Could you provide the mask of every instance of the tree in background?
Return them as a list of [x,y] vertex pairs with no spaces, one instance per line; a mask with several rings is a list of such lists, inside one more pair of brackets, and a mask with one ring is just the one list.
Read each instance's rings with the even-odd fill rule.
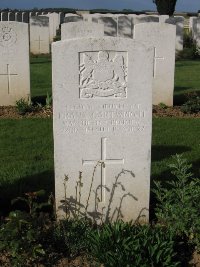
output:
[[154,0],[152,1],[156,4],[158,13],[161,15],[167,15],[172,16],[175,10],[175,8],[177,0]]

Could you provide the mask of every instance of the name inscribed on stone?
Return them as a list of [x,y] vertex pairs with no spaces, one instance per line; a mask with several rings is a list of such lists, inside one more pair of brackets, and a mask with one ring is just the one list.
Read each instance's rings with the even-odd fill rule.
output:
[[83,133],[88,134],[112,132],[113,134],[117,134],[122,133],[124,134],[132,132],[143,132],[146,127],[146,111],[144,107],[140,104],[134,104],[130,105],[124,104],[100,104],[96,106],[91,105],[87,104],[79,104],[75,105],[67,105],[64,113],[59,113],[59,119],[61,119],[63,126],[63,131],[67,134],[74,134]]
[[99,51],[93,52],[83,52],[79,53],[79,78],[80,98],[127,98],[127,85],[128,57],[127,52],[100,51]]

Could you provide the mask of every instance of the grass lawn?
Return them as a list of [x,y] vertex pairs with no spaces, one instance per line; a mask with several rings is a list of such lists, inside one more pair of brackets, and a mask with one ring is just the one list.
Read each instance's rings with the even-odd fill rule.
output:
[[52,93],[52,89],[51,70],[51,57],[49,56],[42,56],[38,57],[31,57],[30,71],[31,73],[31,95],[33,100],[37,102],[42,102],[46,98],[47,92],[51,95]]
[[0,211],[8,205],[8,201],[12,198],[22,194],[24,192],[34,191],[40,189],[45,189],[49,192],[52,192],[54,187],[53,155],[52,119],[25,119],[13,120],[0,120],[0,167]]
[[176,62],[175,75],[175,82],[174,99],[174,103],[177,104],[182,104],[186,99],[185,94],[191,92],[196,92],[200,95],[200,76],[199,78],[200,70],[200,61],[198,60],[184,60],[182,61],[178,61]]
[[[1,205],[0,210],[4,209],[8,204],[9,200],[25,192],[41,189],[46,189],[50,194],[54,189],[53,153],[52,119],[31,119],[11,120],[5,119],[0,121],[0,167],[0,191]],[[199,136],[200,130],[200,119],[158,118],[153,120],[152,162],[152,179],[159,179],[161,180],[169,178],[168,164],[172,162],[171,155],[178,153],[183,153],[185,158],[193,164],[195,174],[199,174],[200,156],[200,140]]]

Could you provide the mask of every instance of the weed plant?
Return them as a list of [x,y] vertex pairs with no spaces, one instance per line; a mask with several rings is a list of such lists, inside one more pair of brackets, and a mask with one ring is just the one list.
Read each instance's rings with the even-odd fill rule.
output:
[[33,104],[29,102],[31,101],[26,100],[23,98],[22,98],[17,101],[16,102],[16,106],[17,112],[21,115],[25,115],[25,114],[33,111],[34,109],[33,105],[31,105]]
[[161,182],[155,182],[156,187],[154,190],[158,203],[155,210],[158,221],[159,224],[163,225],[174,235],[184,238],[187,237],[188,243],[200,250],[200,223],[199,219],[200,201],[200,179],[196,178],[193,178],[193,175],[190,171],[191,167],[182,156],[178,155],[173,157],[175,163],[170,165],[172,172],[173,177],[166,184],[166,186],[161,186]]

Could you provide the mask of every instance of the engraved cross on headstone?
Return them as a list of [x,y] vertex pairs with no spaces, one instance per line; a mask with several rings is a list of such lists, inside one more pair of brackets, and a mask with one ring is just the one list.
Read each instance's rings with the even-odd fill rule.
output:
[[107,165],[111,165],[124,164],[124,159],[107,159],[106,154],[106,142],[107,138],[101,138],[101,158],[98,160],[82,160],[82,164],[85,165],[91,165],[95,166],[99,161],[101,164],[101,193],[100,200],[101,202],[105,202],[105,195],[106,177],[106,169]]
[[158,57],[156,51],[157,53],[155,46],[154,49],[154,60],[153,75],[154,79],[156,77],[157,65],[157,60],[163,60],[166,58],[162,57]]
[[10,73],[10,68],[8,63],[7,65],[7,73],[3,74],[0,74],[0,76],[7,76],[7,86],[8,94],[10,94],[11,79],[11,76],[16,76],[19,74]]
[[36,39],[35,42],[38,42],[39,47],[39,51],[40,53],[41,46],[41,42],[45,41],[43,40],[41,40],[40,35],[37,41]]

